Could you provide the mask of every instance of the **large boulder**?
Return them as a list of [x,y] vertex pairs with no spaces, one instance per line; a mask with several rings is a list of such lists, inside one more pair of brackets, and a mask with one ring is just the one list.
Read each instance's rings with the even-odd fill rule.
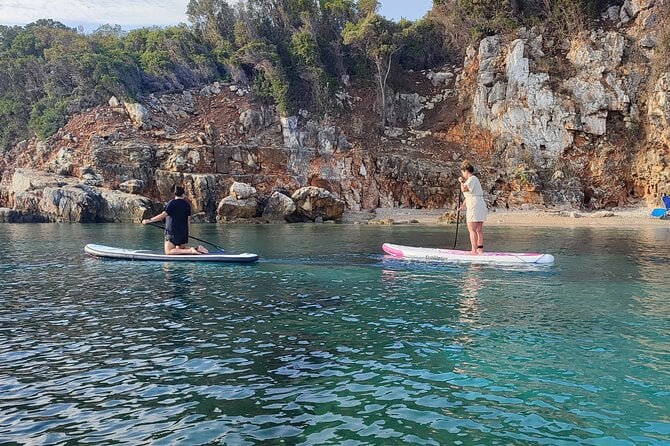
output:
[[278,191],[274,191],[267,201],[262,216],[264,219],[280,221],[289,219],[296,211],[297,209],[295,202],[288,196]]
[[241,126],[241,130],[243,133],[254,134],[267,128],[275,122],[275,115],[273,110],[269,108],[264,107],[259,110],[255,109],[249,109],[241,113],[239,119]]
[[229,221],[239,219],[247,219],[256,217],[258,214],[258,201],[256,198],[238,199],[232,196],[228,196],[221,200],[217,209],[217,221]]
[[426,76],[431,82],[434,87],[446,86],[451,82],[454,77],[453,73],[447,71],[443,72],[437,72],[429,71]]
[[298,189],[292,196],[297,208],[296,212],[306,221],[315,221],[319,219],[325,220],[338,220],[342,217],[345,207],[344,201],[336,197],[330,192],[322,188],[311,186]]
[[57,153],[55,157],[51,161],[48,167],[49,170],[59,175],[63,175],[68,176],[72,175],[75,167],[73,160],[73,150],[69,147],[62,147]]
[[148,110],[142,105],[138,103],[129,103],[125,102],[124,106],[129,116],[131,121],[136,128],[150,128],[150,114]]
[[145,197],[88,185],[72,178],[26,169],[17,169],[14,173],[10,191],[13,208],[9,211],[4,211],[4,220],[19,221],[93,222],[132,222],[139,221],[151,212],[153,207],[152,202]]
[[245,200],[253,197],[257,197],[257,191],[254,187],[249,185],[245,183],[238,182],[234,182],[230,188],[230,196],[238,200]]
[[102,201],[101,195],[93,188],[83,184],[81,185],[67,185],[60,187],[45,187],[41,192],[41,197],[38,203],[38,214],[45,215],[49,217],[52,221],[63,222],[76,222],[80,223],[89,222],[98,222],[103,221],[101,217]]
[[145,197],[113,190],[103,189],[101,191],[102,205],[100,211],[100,220],[107,222],[139,222],[145,218],[149,218],[153,213],[153,205],[152,201]]

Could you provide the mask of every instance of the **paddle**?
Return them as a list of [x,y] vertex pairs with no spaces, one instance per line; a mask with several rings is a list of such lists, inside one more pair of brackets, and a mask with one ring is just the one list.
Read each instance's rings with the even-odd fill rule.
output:
[[461,193],[459,189],[458,196],[457,219],[457,221],[455,237],[453,248],[455,251],[456,247],[458,238],[459,227],[460,221],[460,208],[462,203],[461,200]]
[[[209,245],[217,249],[222,252],[226,252],[224,248],[212,243],[202,239],[189,235],[189,238],[193,239],[198,241]],[[149,225],[165,230],[164,226],[153,223],[149,223]]]

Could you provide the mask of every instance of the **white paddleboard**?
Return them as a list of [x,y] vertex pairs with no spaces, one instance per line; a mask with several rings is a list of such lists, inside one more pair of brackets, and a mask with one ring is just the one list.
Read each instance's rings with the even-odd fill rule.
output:
[[85,247],[85,252],[93,256],[98,257],[114,259],[174,262],[214,262],[237,263],[249,263],[258,261],[258,255],[249,253],[239,254],[231,254],[220,252],[213,252],[208,254],[196,255],[166,255],[162,252],[147,250],[137,250],[118,248],[94,244],[87,244]]
[[388,254],[397,258],[438,261],[501,264],[554,264],[554,258],[551,254],[531,253],[513,253],[491,252],[475,255],[468,251],[413,247],[384,243],[382,249]]

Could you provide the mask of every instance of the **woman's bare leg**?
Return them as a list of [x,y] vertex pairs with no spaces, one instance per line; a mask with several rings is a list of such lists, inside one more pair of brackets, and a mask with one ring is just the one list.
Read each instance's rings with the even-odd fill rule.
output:
[[484,247],[483,249],[484,244],[483,227],[483,222],[477,222],[476,224],[475,222],[476,239],[477,253],[482,254],[484,251]]
[[467,225],[469,233],[471,245],[471,252],[472,254],[476,254],[477,250],[476,251],[477,243],[477,235],[475,227],[476,223],[468,222]]

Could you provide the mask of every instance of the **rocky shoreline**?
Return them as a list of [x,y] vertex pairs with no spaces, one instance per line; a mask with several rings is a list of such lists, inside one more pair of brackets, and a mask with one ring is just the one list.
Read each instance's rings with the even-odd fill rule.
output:
[[[652,208],[640,207],[632,208],[615,208],[611,210],[587,212],[568,208],[564,209],[504,210],[490,211],[485,226],[518,227],[597,227],[626,229],[635,228],[664,228],[670,230],[670,220],[653,219],[649,216]],[[399,209],[379,209],[367,212],[346,212],[343,217],[343,223],[348,224],[444,226],[455,225],[455,216],[453,211],[433,210]]]
[[[85,223],[138,222],[159,212],[164,205],[145,196],[89,184],[71,177],[27,169],[15,169],[9,191],[14,207],[0,207],[0,222],[16,223],[67,222]],[[303,187],[291,192],[285,189],[273,190],[268,197],[261,197],[256,188],[245,183],[233,182],[229,189],[229,194],[218,203],[215,218],[202,211],[194,213],[194,222],[222,222],[259,219],[270,222],[311,222],[340,221],[345,209],[345,203],[327,190],[312,186]]]
[[[653,0],[627,0],[625,7],[611,7],[594,28],[556,41],[535,28],[486,37],[470,47],[461,65],[447,65],[430,70],[405,72],[388,96],[385,127],[380,129],[374,89],[350,84],[336,95],[342,110],[326,117],[304,109],[289,117],[253,97],[246,86],[218,82],[196,88],[138,98],[138,102],[125,102],[113,97],[107,103],[76,114],[50,139],[22,141],[0,156],[0,205],[4,221],[136,221],[170,199],[175,184],[183,185],[200,222],[256,218],[303,221],[339,220],[341,213],[383,208],[445,209],[455,207],[459,164],[466,157],[475,164],[490,209],[563,208],[590,211],[654,203],[663,192],[670,192],[670,73],[655,70],[660,18],[668,4]],[[236,183],[246,183],[256,191],[243,198],[230,188]],[[323,212],[300,207],[300,201],[318,202]]]

